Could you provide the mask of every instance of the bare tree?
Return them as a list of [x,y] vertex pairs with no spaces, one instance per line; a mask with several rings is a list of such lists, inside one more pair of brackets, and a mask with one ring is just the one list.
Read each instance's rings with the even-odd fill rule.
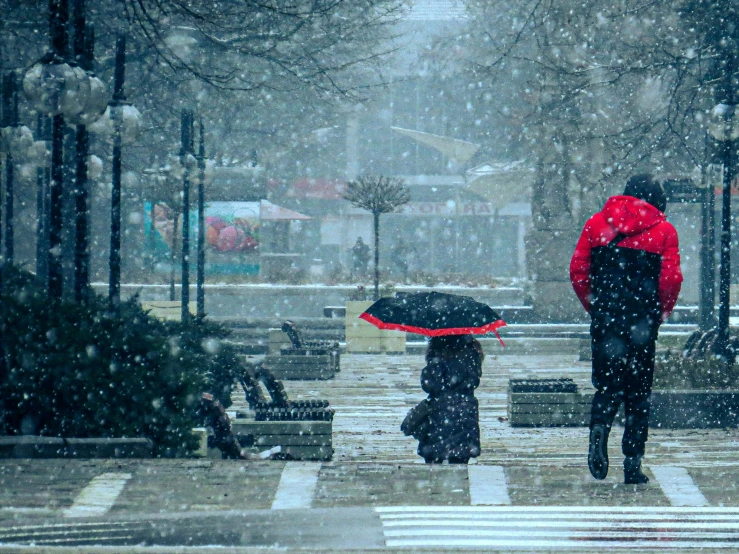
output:
[[[683,0],[671,3],[632,0],[526,0],[513,4],[499,0],[470,0],[471,32],[466,38],[468,65],[472,74],[483,82],[482,90],[489,93],[492,88],[498,104],[492,107],[504,117],[517,120],[527,133],[532,151],[546,162],[538,164],[543,173],[559,165],[558,174],[572,181],[559,190],[577,192],[582,207],[580,217],[603,200],[618,175],[648,168],[658,172],[686,172],[706,163],[705,118],[713,102],[723,51],[735,51],[737,3],[723,0]],[[561,154],[559,164],[548,163],[546,149]],[[554,179],[545,176],[546,187],[552,189]]]
[[379,300],[379,223],[381,214],[394,212],[397,208],[407,203],[410,199],[410,194],[402,179],[382,176],[360,176],[354,181],[349,182],[342,197],[358,208],[368,211],[373,214],[374,232],[374,299]]

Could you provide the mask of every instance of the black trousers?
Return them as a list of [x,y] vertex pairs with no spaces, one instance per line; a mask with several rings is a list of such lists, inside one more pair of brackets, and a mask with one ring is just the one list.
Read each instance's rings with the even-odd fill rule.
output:
[[650,401],[655,359],[655,346],[659,324],[652,318],[646,317],[628,321],[605,317],[592,320],[591,324],[592,368],[592,384],[597,389],[592,402],[590,428],[596,425],[605,425],[609,430],[622,402],[625,409],[625,427],[622,443],[622,453],[628,457],[643,456],[648,435]]

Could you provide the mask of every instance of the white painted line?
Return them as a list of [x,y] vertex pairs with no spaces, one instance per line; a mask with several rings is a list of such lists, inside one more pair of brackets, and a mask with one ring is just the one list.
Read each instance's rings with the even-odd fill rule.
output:
[[485,505],[510,505],[511,501],[508,494],[506,477],[503,466],[489,466],[476,464],[468,466],[469,490],[471,502],[472,506]]
[[652,522],[673,521],[739,521],[739,516],[728,514],[643,514],[567,513],[565,507],[561,513],[497,513],[493,514],[487,513],[413,513],[379,514],[382,521],[405,520],[409,521],[418,519],[429,520],[442,520],[446,521],[461,520],[465,521],[494,519],[499,520],[567,520],[586,521],[590,520],[603,521],[646,521]]
[[473,547],[531,549],[557,549],[570,548],[580,550],[584,548],[593,549],[608,549],[621,548],[639,551],[646,548],[663,549],[737,549],[737,542],[726,542],[702,541],[698,540],[690,541],[662,541],[658,539],[652,540],[622,541],[598,540],[588,541],[580,539],[576,540],[532,540],[524,541],[517,538],[512,540],[496,539],[386,539],[386,547],[415,547],[424,546],[447,547]]
[[683,507],[691,506],[701,507],[710,505],[705,497],[690,476],[685,468],[676,466],[660,465],[650,465],[649,468],[655,477],[658,483],[665,495],[669,500],[672,506]]
[[[401,520],[382,521],[383,527],[432,527],[436,528],[453,527],[476,528],[501,528],[505,529],[516,528],[551,528],[617,530],[625,528],[623,522],[614,521],[610,522],[599,521],[553,520],[544,521],[538,520],[504,520],[493,519],[489,520],[420,520],[405,521]],[[709,530],[731,530],[735,532],[739,532],[739,521],[729,522],[713,522],[707,521],[689,522],[676,519],[671,521],[649,522],[628,522],[629,529],[652,529],[657,525],[665,531],[669,529],[682,530],[692,529]]]
[[480,506],[476,507],[454,506],[387,506],[385,507],[376,507],[375,511],[379,513],[422,512],[452,512],[467,513],[482,512],[505,513],[516,512],[533,513],[537,512],[586,513],[642,513],[675,514],[739,514],[739,507],[672,507],[650,506],[520,506]]
[[510,530],[452,529],[412,529],[408,530],[384,530],[384,537],[440,537],[449,536],[464,537],[529,538],[540,537],[555,539],[561,538],[594,540],[601,539],[649,539],[656,540],[697,539],[711,540],[722,539],[736,540],[739,538],[735,532],[669,531],[660,530],[640,531],[634,531],[630,529],[624,529],[620,531],[606,531],[602,532],[584,531],[556,531],[552,530],[540,531],[525,530],[515,531]]
[[100,515],[107,513],[113,505],[123,489],[127,481],[131,479],[131,475],[124,473],[105,473],[92,479],[90,483],[82,490],[74,501],[71,507],[64,510],[62,514],[66,517],[84,517]]
[[282,472],[275,498],[272,505],[272,509],[287,509],[310,508],[318,480],[318,475],[321,468],[321,463],[296,462],[287,462]]
[[37,507],[39,508],[27,507],[26,508],[20,507],[0,507],[0,512],[22,513],[37,514],[52,514],[56,512],[56,510],[49,508]]

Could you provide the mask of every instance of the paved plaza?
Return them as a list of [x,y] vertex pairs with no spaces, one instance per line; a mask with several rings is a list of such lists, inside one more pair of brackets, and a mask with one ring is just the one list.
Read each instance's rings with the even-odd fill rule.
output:
[[[262,548],[322,550],[413,549],[442,552],[454,548],[585,551],[608,547],[640,551],[672,549],[711,551],[739,551],[739,434],[736,429],[692,430],[652,429],[644,467],[652,483],[637,487],[622,484],[619,428],[615,428],[610,445],[611,471],[606,481],[594,481],[586,468],[587,432],[586,428],[512,429],[506,418],[506,391],[509,378],[534,377],[569,377],[589,388],[589,364],[568,355],[488,355],[479,396],[483,454],[470,466],[426,466],[415,453],[415,441],[402,435],[398,427],[408,409],[424,397],[418,383],[423,356],[342,355],[341,372],[330,381],[285,381],[291,399],[328,399],[336,411],[333,429],[334,456],[332,462],[230,461],[215,459],[161,460],[3,460],[0,465],[0,544],[34,545],[34,550],[98,545],[109,553],[128,545],[157,545],[159,550],[216,545],[251,552]],[[235,393],[231,411],[246,411],[243,394]]]

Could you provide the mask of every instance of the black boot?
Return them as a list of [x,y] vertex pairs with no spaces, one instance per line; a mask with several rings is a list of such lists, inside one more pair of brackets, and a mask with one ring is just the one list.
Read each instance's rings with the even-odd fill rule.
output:
[[594,478],[600,480],[605,479],[608,472],[608,457],[607,446],[609,431],[605,425],[599,424],[593,427],[590,432],[590,438],[588,458],[588,465],[591,473]]
[[641,457],[626,457],[624,461],[624,480],[625,484],[645,484],[649,482],[649,478],[641,471]]

